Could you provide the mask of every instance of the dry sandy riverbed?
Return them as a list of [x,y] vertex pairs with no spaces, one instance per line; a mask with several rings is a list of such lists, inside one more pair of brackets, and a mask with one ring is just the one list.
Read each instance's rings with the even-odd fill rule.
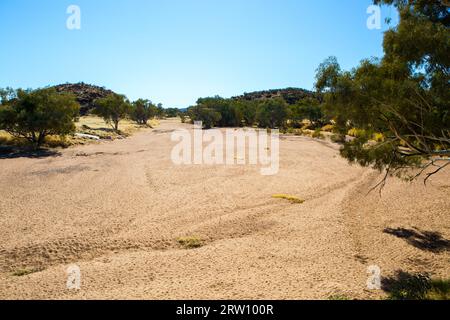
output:
[[[280,144],[280,173],[274,176],[261,176],[258,168],[249,166],[175,166],[169,157],[174,144],[170,139],[171,130],[181,127],[190,128],[173,120],[166,120],[155,130],[145,130],[125,140],[75,147],[62,151],[60,155],[41,158],[0,159],[0,298],[51,299],[139,298],[153,299],[324,299],[337,294],[355,298],[380,298],[383,292],[366,290],[367,266],[379,265],[384,276],[392,275],[397,270],[412,272],[427,271],[438,277],[450,277],[448,241],[450,237],[450,174],[449,170],[433,178],[426,188],[422,183],[407,184],[397,180],[390,180],[381,197],[375,192],[367,195],[368,190],[380,179],[380,175],[372,170],[350,165],[338,155],[338,146],[304,137],[286,137]],[[71,291],[66,288],[66,267],[74,262],[80,267],[82,275],[81,291]],[[193,234],[205,240],[203,247],[191,250],[182,249],[175,239]],[[306,200],[302,205],[271,197],[279,193],[295,195]],[[12,275],[21,270],[35,271],[23,276]]]

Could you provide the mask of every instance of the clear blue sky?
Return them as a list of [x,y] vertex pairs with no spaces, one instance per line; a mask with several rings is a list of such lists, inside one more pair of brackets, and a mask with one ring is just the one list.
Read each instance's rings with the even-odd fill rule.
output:
[[[125,94],[131,99],[146,98],[163,103],[165,107],[188,107],[200,97],[218,94],[227,97],[257,90],[288,87],[313,88],[315,70],[320,62],[331,55],[336,55],[343,68],[355,67],[362,58],[382,55],[382,36],[387,27],[383,19],[390,16],[395,19],[395,9],[383,8],[382,30],[369,30],[366,26],[368,15],[366,11],[372,0],[136,0],[0,0],[0,87],[34,88],[63,83],[81,81],[107,87],[117,92]],[[67,7],[76,3],[81,9],[81,30],[66,29]]]

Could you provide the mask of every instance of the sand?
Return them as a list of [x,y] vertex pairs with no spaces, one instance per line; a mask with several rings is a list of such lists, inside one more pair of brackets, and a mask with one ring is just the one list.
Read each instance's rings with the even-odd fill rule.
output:
[[[450,256],[447,243],[450,238],[450,174],[449,169],[431,179],[426,187],[421,181],[410,184],[391,178],[380,196],[379,192],[366,193],[382,176],[371,169],[350,165],[339,156],[338,146],[329,142],[294,136],[284,137],[280,144],[280,173],[274,176],[262,176],[256,166],[179,166],[172,163],[170,156],[174,144],[169,137],[174,129],[191,127],[176,120],[164,120],[157,129],[144,130],[127,139],[75,147],[61,151],[60,155],[38,158],[0,159],[0,298],[5,299],[325,299],[334,295],[344,295],[350,298],[375,299],[385,296],[382,290],[367,290],[368,266],[379,265],[383,276],[389,276],[400,270],[411,272],[429,272],[438,277],[450,277]],[[79,265],[81,272],[81,290],[68,290],[66,268],[72,264]],[[177,238],[195,236],[203,240],[203,247],[189,250],[179,246]],[[273,194],[288,194],[304,199],[304,204],[273,198]],[[21,269],[30,274],[16,276]]]

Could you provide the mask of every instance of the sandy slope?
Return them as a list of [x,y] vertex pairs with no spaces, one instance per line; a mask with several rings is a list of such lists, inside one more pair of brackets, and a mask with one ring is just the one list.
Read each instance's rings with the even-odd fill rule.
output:
[[[450,256],[445,239],[450,239],[450,171],[435,177],[426,188],[420,183],[408,184],[395,180],[390,180],[381,198],[377,192],[366,194],[381,176],[371,170],[348,165],[338,154],[337,146],[303,137],[287,137],[281,141],[281,170],[277,176],[261,176],[258,168],[250,166],[175,166],[169,158],[174,143],[170,141],[170,130],[184,126],[175,121],[164,121],[157,130],[141,132],[129,139],[68,149],[59,156],[38,159],[22,158],[0,160],[0,298],[90,299],[95,298],[198,299],[216,298],[257,299],[320,299],[335,294],[344,294],[356,298],[378,298],[382,292],[366,290],[367,270],[368,265],[379,265],[386,277],[399,269],[406,271],[431,271],[435,276],[450,277]],[[82,287],[80,291],[66,290],[66,267],[72,263],[79,265],[82,272]],[[179,236],[197,235],[206,240],[206,245],[199,249],[187,250],[180,248],[176,240]],[[307,201],[303,204],[293,204],[270,196],[278,193],[297,195]],[[410,232],[408,240],[382,231],[388,228],[403,228]],[[24,268],[41,270],[22,277],[12,276],[13,272]],[[429,231],[441,233],[430,238]]]

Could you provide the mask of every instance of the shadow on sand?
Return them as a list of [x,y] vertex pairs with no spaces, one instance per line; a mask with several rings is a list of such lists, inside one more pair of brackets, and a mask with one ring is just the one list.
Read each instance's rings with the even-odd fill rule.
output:
[[60,156],[62,154],[57,151],[45,149],[41,149],[35,150],[33,148],[25,147],[0,146],[0,159],[5,159],[28,158],[43,158]]
[[422,231],[418,229],[395,228],[386,228],[383,232],[397,237],[405,240],[406,242],[415,247],[422,250],[437,253],[449,250],[450,248],[450,241],[442,237],[440,233],[436,232],[426,231]]

